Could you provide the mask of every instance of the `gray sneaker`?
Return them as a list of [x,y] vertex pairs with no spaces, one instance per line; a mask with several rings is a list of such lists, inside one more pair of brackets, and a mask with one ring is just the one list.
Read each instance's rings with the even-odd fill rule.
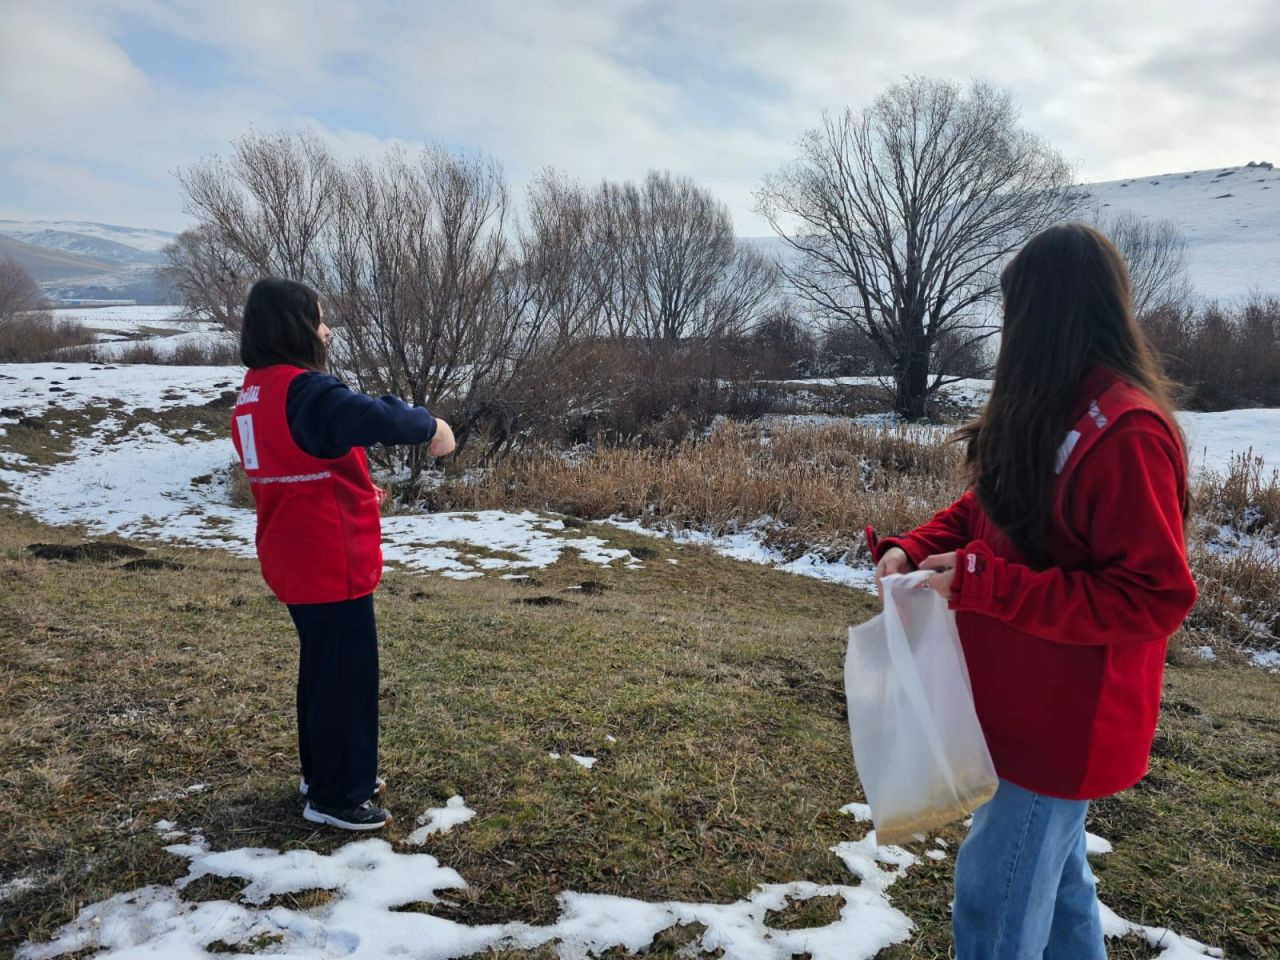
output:
[[350,831],[368,831],[381,829],[393,819],[390,813],[368,801],[354,808],[337,808],[322,806],[309,801],[304,808],[303,817],[309,822],[323,824]]

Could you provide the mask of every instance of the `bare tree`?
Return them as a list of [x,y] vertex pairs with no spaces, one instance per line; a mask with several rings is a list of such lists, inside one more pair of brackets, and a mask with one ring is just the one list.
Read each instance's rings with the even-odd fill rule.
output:
[[979,82],[964,90],[952,83],[913,77],[889,89],[866,110],[825,116],[822,126],[802,136],[797,161],[767,179],[757,193],[758,208],[798,257],[783,271],[799,296],[824,323],[861,329],[893,367],[896,411],[909,418],[923,417],[931,394],[948,381],[945,370],[994,332],[983,309],[998,293],[997,267],[1032,234],[1068,216],[1079,202],[1070,187],[1072,170],[1058,153],[1018,125],[1018,113],[1009,95]]
[[[414,161],[398,151],[377,165],[361,161],[338,175],[333,228],[327,238],[331,281],[326,290],[332,318],[341,329],[332,353],[333,363],[366,391],[396,394],[418,404],[446,402],[455,413],[452,420],[461,445],[465,444],[474,397],[492,377],[503,375],[518,358],[514,347],[521,309],[507,235],[508,196],[499,168],[489,160],[454,155],[441,148],[428,148]],[[414,450],[410,462],[415,480],[424,462]]]
[[182,296],[188,314],[193,318],[208,320],[218,324],[228,331],[239,331],[244,302],[251,282],[258,273],[250,263],[231,246],[224,242],[218,230],[211,225],[205,224],[184,231],[164,250],[168,263],[165,272],[174,290]]
[[651,172],[642,183],[603,184],[596,195],[603,223],[598,234],[609,255],[602,264],[602,284],[607,291],[606,324],[616,336],[637,336],[651,342],[675,342],[691,338],[705,340],[740,332],[772,301],[777,289],[777,271],[765,257],[736,241],[728,209],[692,181],[663,172]]
[[252,133],[236,141],[229,161],[216,156],[177,174],[186,196],[187,212],[212,229],[234,256],[250,263],[258,275],[279,275],[322,285],[325,264],[322,259],[322,242],[334,212],[336,166],[326,146],[316,133],[305,131],[297,133]]
[[44,310],[47,306],[47,301],[35,280],[23,267],[10,257],[0,257],[0,323],[9,323],[21,316]]
[[1093,219],[1098,228],[1111,239],[1125,259],[1129,274],[1133,307],[1137,316],[1141,318],[1163,308],[1177,308],[1190,302],[1193,294],[1187,262],[1185,237],[1176,224],[1169,220],[1147,218],[1131,212],[1111,213],[1097,211]]

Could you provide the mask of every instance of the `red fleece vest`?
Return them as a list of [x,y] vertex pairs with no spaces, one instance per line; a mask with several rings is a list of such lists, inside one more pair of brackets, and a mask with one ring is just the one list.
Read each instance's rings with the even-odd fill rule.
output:
[[338,602],[365,596],[375,590],[382,572],[379,508],[363,449],[355,448],[337,459],[320,459],[303,452],[292,439],[285,412],[289,384],[305,369],[284,365],[248,370],[232,416],[232,439],[248,478],[257,511],[256,545],[264,580],[282,602],[290,605]]

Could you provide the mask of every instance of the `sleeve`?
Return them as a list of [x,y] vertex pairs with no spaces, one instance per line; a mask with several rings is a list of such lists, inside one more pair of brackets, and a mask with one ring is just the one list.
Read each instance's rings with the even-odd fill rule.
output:
[[1092,563],[1088,569],[1068,571],[1061,568],[1039,570],[995,556],[985,542],[975,540],[958,553],[951,603],[952,609],[992,616],[1024,632],[1054,642],[1076,645],[1104,645],[1168,637],[1176,631],[1195,602],[1196,588],[1186,558],[1182,503],[1185,480],[1179,445],[1162,425],[1147,426],[1138,418],[1122,428],[1118,423],[1079,464],[1068,495],[1080,535],[1091,545]]
[[929,522],[908,533],[893,537],[882,538],[876,543],[874,560],[878,561],[891,547],[902,548],[916,568],[928,556],[960,550],[970,541],[970,526],[975,494],[969,490],[953,504],[935,514]]
[[323,459],[332,459],[345,455],[352,447],[379,444],[417,444],[428,442],[436,432],[436,420],[426,408],[410,406],[398,398],[389,396],[376,398],[351,390],[335,377],[319,373],[305,373],[291,381],[286,401],[286,416],[293,439],[305,453]]

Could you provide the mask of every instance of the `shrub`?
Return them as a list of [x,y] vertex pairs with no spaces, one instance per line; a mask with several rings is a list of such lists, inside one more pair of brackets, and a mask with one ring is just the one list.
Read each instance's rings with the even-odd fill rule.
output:
[[65,320],[54,320],[46,311],[13,315],[0,324],[0,362],[39,362],[62,357],[60,352],[91,342],[94,338],[80,324]]

